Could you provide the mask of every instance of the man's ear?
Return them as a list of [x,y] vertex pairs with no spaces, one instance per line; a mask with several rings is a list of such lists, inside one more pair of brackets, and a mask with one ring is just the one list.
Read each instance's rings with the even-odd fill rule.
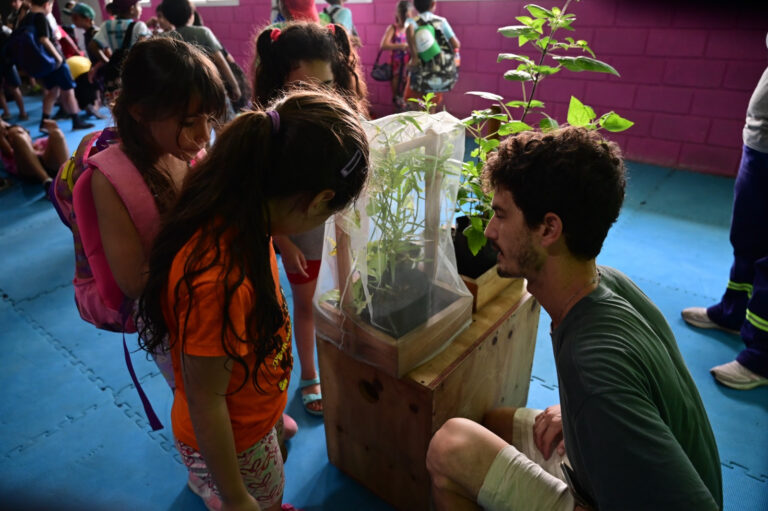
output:
[[539,227],[539,232],[542,246],[546,248],[552,246],[562,237],[563,229],[562,220],[556,213],[549,212],[544,215],[543,220]]
[[326,214],[329,208],[328,204],[335,196],[335,192],[329,189],[325,189],[320,192],[313,198],[308,207],[308,215],[312,216],[320,214]]

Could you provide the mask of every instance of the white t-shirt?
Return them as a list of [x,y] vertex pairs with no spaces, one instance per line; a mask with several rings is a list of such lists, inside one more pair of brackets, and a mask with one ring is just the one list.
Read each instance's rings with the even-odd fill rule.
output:
[[[116,19],[105,21],[93,39],[103,48],[108,48],[114,51],[121,48],[125,32],[134,20],[130,19]],[[138,40],[151,36],[151,32],[143,21],[136,21],[132,33],[129,47],[133,46]]]

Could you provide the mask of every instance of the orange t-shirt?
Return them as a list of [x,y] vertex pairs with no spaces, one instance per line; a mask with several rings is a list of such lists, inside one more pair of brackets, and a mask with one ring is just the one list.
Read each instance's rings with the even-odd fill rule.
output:
[[[186,285],[182,284],[178,302],[174,296],[174,289],[183,276],[185,263],[197,239],[197,234],[182,248],[173,261],[163,302],[163,313],[168,328],[176,387],[171,415],[173,430],[176,439],[199,450],[190,415],[181,368],[181,349],[188,355],[218,357],[227,356],[222,344],[222,312],[224,300],[222,266],[217,265],[192,279],[194,304],[187,315],[189,296],[186,291]],[[245,385],[235,392],[245,378],[245,369],[238,363],[231,362],[232,373],[226,399],[238,453],[251,447],[269,432],[281,416],[287,402],[287,391],[292,365],[291,332],[290,318],[280,284],[275,253],[270,241],[270,257],[273,279],[285,320],[277,334],[281,341],[281,349],[268,357],[259,369],[259,390],[254,386],[251,372]],[[250,281],[246,279],[233,294],[229,310],[234,330],[242,339],[245,335],[248,313],[259,304]],[[239,342],[230,334],[226,340],[231,350],[243,357],[250,368],[254,364],[255,356],[252,346]],[[227,255],[226,241],[220,244],[223,258]]]

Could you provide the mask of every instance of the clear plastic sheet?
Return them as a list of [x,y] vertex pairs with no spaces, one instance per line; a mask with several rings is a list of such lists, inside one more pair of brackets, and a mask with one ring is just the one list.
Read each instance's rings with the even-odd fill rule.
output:
[[319,336],[373,365],[392,366],[399,375],[434,356],[471,322],[471,295],[457,273],[451,230],[464,152],[465,130],[460,121],[446,112],[436,114],[416,113],[397,114],[365,123],[371,150],[370,176],[365,189],[354,205],[331,218],[326,225],[323,259],[315,296],[315,305]]

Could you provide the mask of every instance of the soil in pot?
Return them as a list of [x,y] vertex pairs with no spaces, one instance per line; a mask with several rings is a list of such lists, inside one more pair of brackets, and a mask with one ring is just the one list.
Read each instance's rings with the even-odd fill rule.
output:
[[473,279],[477,278],[491,268],[497,263],[497,251],[490,242],[486,243],[477,255],[473,255],[469,248],[467,239],[462,232],[471,224],[468,216],[461,216],[456,219],[456,227],[453,240],[458,272],[459,274]]
[[371,308],[373,312],[372,318],[367,306],[360,314],[361,318],[378,329],[395,338],[399,338],[423,324],[431,317],[450,305],[457,299],[458,295],[440,286],[433,285],[424,273],[415,269],[401,270],[397,276],[398,283],[394,288],[388,289],[384,288],[376,289],[371,286],[369,289],[372,293]]

